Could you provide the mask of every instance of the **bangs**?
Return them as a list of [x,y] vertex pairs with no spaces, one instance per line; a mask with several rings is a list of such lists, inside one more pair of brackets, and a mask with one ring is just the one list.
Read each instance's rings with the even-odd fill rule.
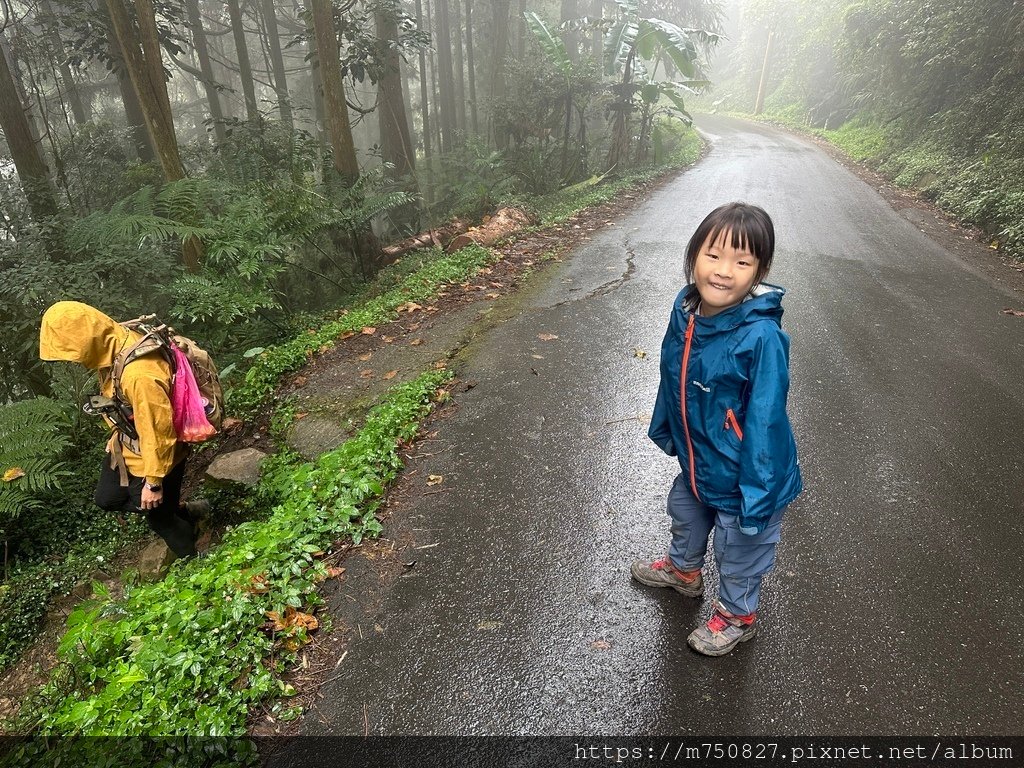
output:
[[758,282],[767,275],[773,256],[775,240],[774,226],[768,214],[758,206],[737,202],[721,206],[710,213],[698,227],[687,247],[685,268],[687,279],[692,279],[693,268],[700,249],[710,238],[710,243],[728,242],[731,247],[749,252],[758,259]]

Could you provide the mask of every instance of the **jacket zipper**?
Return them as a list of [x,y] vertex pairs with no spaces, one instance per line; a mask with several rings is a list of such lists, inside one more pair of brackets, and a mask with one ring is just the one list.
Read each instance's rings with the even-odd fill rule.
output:
[[681,367],[680,384],[681,406],[683,424],[688,450],[691,488],[696,499],[700,500],[695,481],[695,463],[692,443],[688,427],[686,408],[686,384],[688,361],[691,349],[695,318],[692,314],[689,319],[685,337],[685,344]]
[[743,434],[734,412],[731,408],[726,410],[726,415],[724,428],[727,432],[731,428],[734,430],[738,438],[742,441],[743,439]]

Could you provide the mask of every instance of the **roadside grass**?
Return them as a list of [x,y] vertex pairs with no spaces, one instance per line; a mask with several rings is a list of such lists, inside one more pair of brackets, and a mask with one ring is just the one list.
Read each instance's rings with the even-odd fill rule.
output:
[[[949,145],[949,137],[939,128],[910,135],[893,128],[884,128],[866,117],[858,117],[833,130],[814,128],[793,117],[793,110],[782,110],[758,116],[739,115],[746,118],[775,123],[794,130],[824,138],[852,159],[876,169],[897,185],[914,191],[960,221],[977,226],[986,234],[990,246],[1018,260],[1024,259],[1024,159],[1009,155],[996,144],[970,156]],[[942,116],[936,116],[934,122],[938,127],[943,124]]]
[[244,381],[228,392],[228,411],[233,415],[244,417],[252,416],[267,402],[283,376],[302,367],[317,353],[325,351],[339,340],[356,334],[366,327],[373,327],[395,319],[399,307],[410,302],[423,302],[435,296],[440,287],[451,282],[459,282],[494,260],[495,255],[487,249],[475,244],[446,255],[438,248],[433,248],[418,256],[422,266],[407,276],[396,286],[351,309],[343,310],[340,316],[290,341],[262,351],[246,373]]
[[[436,369],[392,389],[370,412],[358,435],[313,462],[303,462],[293,454],[279,454],[261,482],[260,497],[277,501],[268,519],[237,525],[209,555],[173,566],[164,581],[128,588],[120,601],[103,594],[74,611],[59,649],[60,663],[49,682],[25,707],[20,720],[34,734],[70,736],[169,736],[173,735],[242,736],[251,705],[294,692],[277,677],[295,658],[314,624],[308,609],[319,604],[315,586],[333,574],[320,558],[339,540],[359,543],[364,537],[377,535],[382,527],[375,514],[386,488],[403,467],[398,448],[412,441],[434,402],[445,399],[450,372]],[[29,740],[20,747],[19,764],[57,764],[64,744],[81,764],[82,755],[110,760],[112,749],[138,750],[137,740],[100,740],[78,739],[47,750],[41,740]]]

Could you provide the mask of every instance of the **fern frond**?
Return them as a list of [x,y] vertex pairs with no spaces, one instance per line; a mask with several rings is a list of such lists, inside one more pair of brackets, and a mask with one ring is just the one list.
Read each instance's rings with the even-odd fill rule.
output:
[[166,184],[156,196],[155,213],[179,223],[190,223],[197,225],[206,219],[215,201],[224,193],[223,184],[207,178],[186,178]]
[[38,398],[0,406],[0,530],[25,509],[40,506],[36,495],[58,486],[62,478],[70,475],[59,458],[70,442],[61,431],[64,415],[61,405],[47,398]]
[[106,249],[120,243],[140,245],[148,240],[160,241],[175,240],[183,241],[191,237],[203,238],[214,234],[212,229],[180,223],[149,213],[93,213],[76,221],[68,230],[67,242],[70,249],[79,252],[96,249]]

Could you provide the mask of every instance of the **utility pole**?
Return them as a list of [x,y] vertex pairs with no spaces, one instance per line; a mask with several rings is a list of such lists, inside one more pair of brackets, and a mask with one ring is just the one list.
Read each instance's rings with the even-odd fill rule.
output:
[[759,115],[763,110],[768,72],[774,34],[773,30],[769,30],[765,52],[755,105],[754,110],[754,115]]

